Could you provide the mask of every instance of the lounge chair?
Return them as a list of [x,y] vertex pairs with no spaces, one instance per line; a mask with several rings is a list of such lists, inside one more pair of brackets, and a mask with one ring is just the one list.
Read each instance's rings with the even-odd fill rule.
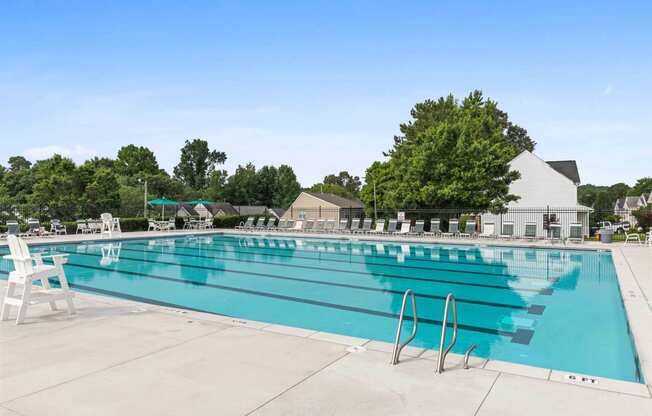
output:
[[89,231],[91,233],[101,233],[102,229],[102,221],[100,220],[96,220],[90,219],[86,221],[88,225]]
[[640,238],[639,234],[637,233],[629,233],[625,232],[625,245],[631,242],[635,242],[639,244],[643,244],[643,242]]
[[524,239],[529,240],[536,240],[537,238],[537,223],[535,222],[525,222],[525,231],[523,237]]
[[327,219],[325,224],[324,227],[324,232],[327,233],[333,233],[335,228],[335,226],[336,224],[334,219]]
[[242,222],[238,225],[236,225],[235,229],[248,229],[253,227],[254,223],[254,217],[248,217],[246,221],[247,222],[242,223]]
[[[162,228],[158,221],[156,221],[152,219],[148,219],[148,231],[160,231],[163,229]],[[78,231],[80,227],[79,221],[78,224]]]
[[91,232],[90,231],[90,230],[86,220],[76,220],[76,229],[75,234],[81,233],[83,234]]
[[504,221],[502,224],[502,229],[499,238],[503,239],[512,239],[514,236],[514,222],[512,221]]
[[393,234],[396,232],[397,226],[397,220],[395,219],[390,219],[388,222],[388,224],[386,234]]
[[252,230],[260,230],[265,228],[266,218],[262,216],[260,217],[258,217],[257,220],[255,224],[252,228]]
[[473,220],[467,220],[465,226],[464,232],[459,234],[460,237],[475,238],[477,234],[476,231],[476,222]]
[[415,223],[414,228],[415,229],[408,233],[411,235],[421,236],[424,232],[424,220],[416,220]]
[[283,218],[282,217],[279,221],[275,230],[278,231],[285,231],[288,225],[287,220],[288,219]]
[[343,233],[347,231],[348,219],[346,218],[341,218],[335,227],[334,232],[339,233]]
[[552,243],[556,240],[561,241],[561,225],[558,223],[551,223],[549,226],[549,238],[548,238]]
[[496,237],[495,232],[495,224],[492,222],[486,222],[483,227],[483,231],[479,234],[479,237],[484,238],[494,238]]
[[45,234],[44,229],[41,228],[39,219],[33,218],[29,218],[27,221],[28,226],[28,230],[26,234],[28,236],[41,236]]
[[66,226],[64,224],[63,225],[59,219],[52,219],[51,221],[50,228],[50,232],[56,235],[65,234],[67,234]]
[[406,235],[410,234],[411,230],[411,222],[410,220],[406,220],[401,222],[401,226],[400,230],[395,232],[394,234],[399,235]]
[[376,227],[368,232],[371,234],[383,234],[384,232],[386,220],[382,219],[384,220],[377,220],[375,226]]
[[584,239],[583,233],[582,230],[582,224],[580,223],[571,223],[569,226],[569,235],[567,239],[567,241],[574,242],[583,243]]
[[365,218],[363,221],[362,228],[361,228],[352,232],[356,233],[360,233],[363,234],[367,233],[372,230],[371,229],[372,219],[370,218]]
[[274,217],[270,217],[268,220],[266,225],[264,229],[266,231],[274,231],[276,228],[276,218]]
[[296,221],[293,219],[288,219],[287,224],[285,228],[285,231],[292,231],[292,230],[295,226]]
[[354,233],[360,228],[360,218],[353,218],[350,226],[349,232]]
[[[14,235],[9,235],[8,240],[11,255],[4,255],[5,259],[14,261],[14,271],[10,272],[0,315],[0,320],[8,320],[10,309],[13,305],[18,308],[16,324],[22,323],[25,317],[28,306],[38,303],[49,303],[52,310],[56,310],[56,300],[66,300],[69,314],[74,315],[75,311],[72,299],[74,295],[69,289],[63,265],[66,261],[66,254],[61,254],[50,256],[42,256],[38,254],[31,255],[26,242]],[[60,289],[53,289],[50,285],[49,278],[58,278]],[[53,265],[43,264],[43,258],[52,258]],[[23,287],[21,296],[15,293],[19,286]],[[40,281],[41,286],[33,285],[33,281]]]
[[21,235],[20,231],[20,227],[18,222],[14,220],[8,220],[6,223],[7,228],[6,237],[10,236],[11,235],[19,236]]
[[441,223],[441,222],[439,218],[431,218],[430,221],[430,230],[427,232],[423,232],[424,236],[433,236],[440,235],[442,231],[440,227]]
[[295,232],[299,232],[303,230],[304,221],[302,220],[296,220],[291,228],[288,228],[288,231]]
[[650,229],[646,235],[646,239],[645,244],[649,246],[652,246],[652,229]]
[[318,219],[314,224],[313,229],[310,231],[320,233],[324,231],[325,223],[325,219]]
[[458,236],[459,232],[459,220],[457,219],[450,219],[449,222],[448,232],[443,232],[441,233],[442,237],[449,237],[453,238]]
[[314,228],[315,224],[315,220],[313,219],[309,219],[307,220],[306,220],[302,230],[299,231],[309,232],[312,232]]

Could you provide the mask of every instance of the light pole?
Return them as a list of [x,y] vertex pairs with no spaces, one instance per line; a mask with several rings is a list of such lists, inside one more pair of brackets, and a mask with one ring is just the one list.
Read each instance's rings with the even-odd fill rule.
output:
[[147,197],[148,191],[148,184],[147,180],[145,180],[139,179],[138,182],[143,183],[144,181],[144,192],[143,209],[144,217],[147,218],[147,203],[148,195]]

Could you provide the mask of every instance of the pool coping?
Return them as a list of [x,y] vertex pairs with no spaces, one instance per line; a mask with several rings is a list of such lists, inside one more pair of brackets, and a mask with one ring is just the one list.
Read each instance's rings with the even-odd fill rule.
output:
[[[482,366],[474,366],[485,371],[495,371],[583,387],[652,399],[652,342],[644,342],[651,334],[645,335],[646,322],[652,322],[652,312],[620,246],[614,246],[595,242],[589,246],[553,244],[523,244],[522,242],[498,241],[502,244],[493,244],[494,240],[452,239],[418,239],[392,236],[379,240],[376,236],[354,235],[358,241],[374,241],[391,243],[444,244],[481,246],[485,245],[509,247],[542,248],[597,251],[610,251],[612,255],[631,335],[637,352],[643,382],[639,383],[520,364],[505,361],[485,359],[481,357],[472,357],[485,361]],[[353,337],[332,333],[250,320],[208,312],[194,311],[190,309],[176,308],[106,296],[86,293],[83,295],[105,299],[111,299],[134,304],[144,304],[174,313],[183,313],[236,326],[239,325],[258,330],[263,330],[297,336],[301,333],[311,332],[307,338],[364,348],[368,344],[388,344],[381,341]],[[55,238],[27,240],[28,245],[72,244],[86,242],[108,242],[193,235],[207,235],[218,234],[269,237],[273,236],[339,240],[347,239],[346,235],[303,233],[266,233],[246,232],[230,229],[215,229],[211,230],[181,230],[166,232],[120,233],[115,236],[81,235],[71,235],[66,239]],[[428,360],[431,355],[436,358],[437,350],[425,350],[412,358]],[[461,355],[450,352],[449,356],[460,360]],[[6,241],[2,241],[0,246],[6,245]]]

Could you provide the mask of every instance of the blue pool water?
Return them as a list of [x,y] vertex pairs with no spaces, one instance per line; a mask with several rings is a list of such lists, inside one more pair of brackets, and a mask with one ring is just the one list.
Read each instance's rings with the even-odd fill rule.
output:
[[[640,382],[637,361],[610,253],[597,251],[438,244],[398,244],[391,242],[365,242],[346,239],[337,240],[213,234],[201,236],[173,236],[167,238],[39,246],[32,250],[70,254],[65,270],[74,289],[269,322],[391,342],[395,333],[403,292],[410,287],[417,295],[419,331],[411,345],[437,349],[445,296],[451,291],[457,298],[459,337],[454,351],[462,354],[471,343],[478,344],[475,355],[536,366]],[[6,262],[0,266],[0,277],[5,278],[12,266]],[[407,320],[404,330],[406,337],[411,330],[411,322]]]

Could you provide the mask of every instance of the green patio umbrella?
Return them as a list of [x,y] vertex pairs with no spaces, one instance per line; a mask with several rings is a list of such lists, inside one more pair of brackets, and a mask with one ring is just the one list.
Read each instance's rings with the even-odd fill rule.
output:
[[178,202],[173,200],[163,198],[161,199],[156,199],[148,201],[148,204],[153,205],[157,205],[162,206],[162,213],[161,218],[163,219],[164,218],[165,206],[168,205],[178,205]]
[[189,201],[186,203],[194,205],[201,204],[212,204],[215,202],[203,199],[194,199],[196,200]]

